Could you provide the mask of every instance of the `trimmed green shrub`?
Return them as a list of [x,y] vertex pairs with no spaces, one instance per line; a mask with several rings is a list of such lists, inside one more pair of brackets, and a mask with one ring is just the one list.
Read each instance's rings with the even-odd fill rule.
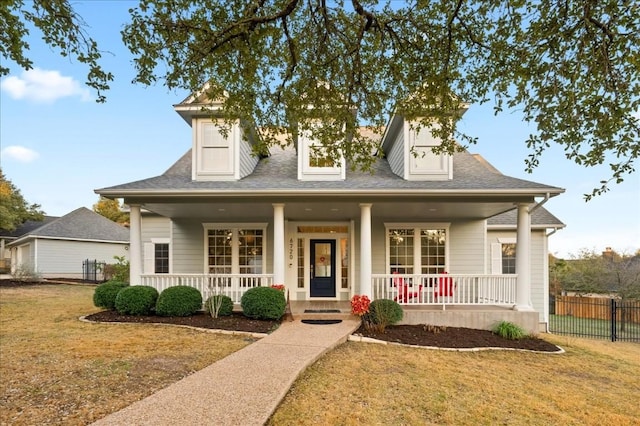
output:
[[115,308],[120,314],[131,315],[149,315],[154,310],[159,294],[155,288],[148,286],[141,286],[137,285],[124,288],[117,294],[115,301]]
[[228,316],[232,315],[234,304],[231,298],[225,295],[213,295],[208,298],[205,303],[205,309],[213,318],[217,318],[219,316]]
[[388,299],[378,299],[371,302],[369,306],[369,312],[367,315],[368,319],[379,332],[384,332],[387,326],[395,324],[402,320],[404,312],[401,306],[395,301]]
[[284,292],[274,288],[268,287],[256,287],[247,290],[241,299],[241,306],[245,316],[256,319],[273,320],[279,319],[284,315],[286,307],[286,302]]
[[112,280],[100,285],[95,289],[93,297],[94,306],[112,310],[115,308],[115,301],[118,294],[122,289],[129,286],[128,283],[120,281]]
[[156,314],[163,316],[188,316],[193,314],[202,309],[202,296],[199,290],[195,288],[187,286],[174,286],[166,289],[161,292],[157,300],[156,307]]
[[517,340],[522,338],[527,337],[527,333],[518,325],[507,321],[501,321],[492,329],[493,333],[503,338],[510,340]]

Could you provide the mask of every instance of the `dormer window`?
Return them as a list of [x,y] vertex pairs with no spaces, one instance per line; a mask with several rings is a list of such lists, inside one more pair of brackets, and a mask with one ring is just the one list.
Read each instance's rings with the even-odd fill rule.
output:
[[315,180],[319,181],[338,180],[345,180],[345,162],[343,158],[337,160],[328,154],[327,150],[332,148],[322,146],[315,140],[310,137],[310,132],[303,132],[298,138],[298,180]]
[[423,127],[419,129],[413,128],[409,128],[409,172],[411,179],[420,180],[430,180],[451,179],[452,166],[452,157],[446,153],[436,154],[433,152],[433,148],[440,145],[441,141],[433,136],[429,128]]
[[233,138],[233,129],[226,135],[222,134],[220,130],[220,123],[207,120],[200,120],[199,125],[199,130],[201,133],[201,152],[199,168],[201,172],[220,174],[231,174],[233,171],[233,145],[231,141]]
[[198,180],[229,178],[234,178],[234,148],[236,137],[238,130],[234,124],[226,133],[221,132],[220,130],[224,124],[221,120],[214,120],[207,118],[195,119],[196,123],[194,159],[196,178]]

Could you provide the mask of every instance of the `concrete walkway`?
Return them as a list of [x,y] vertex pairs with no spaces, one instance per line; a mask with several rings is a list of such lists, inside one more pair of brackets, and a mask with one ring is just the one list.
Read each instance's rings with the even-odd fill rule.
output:
[[324,325],[310,325],[298,321],[284,322],[276,331],[264,338],[126,408],[93,423],[98,426],[113,425],[131,426],[152,425],[198,424],[233,425],[262,425],[267,421],[300,373],[324,354],[339,344],[345,342],[350,334],[358,328],[360,321],[346,320],[338,324]]

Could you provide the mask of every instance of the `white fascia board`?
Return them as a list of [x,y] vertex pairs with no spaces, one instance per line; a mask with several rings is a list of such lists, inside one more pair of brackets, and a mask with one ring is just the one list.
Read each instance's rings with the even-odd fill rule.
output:
[[14,246],[19,245],[24,242],[25,243],[31,240],[36,240],[40,239],[45,240],[61,240],[66,241],[89,242],[103,243],[120,244],[129,245],[129,241],[111,240],[85,239],[64,237],[40,236],[34,235],[30,235],[15,241],[14,241],[8,245]]
[[291,189],[275,189],[271,190],[247,189],[232,189],[208,188],[206,189],[192,189],[188,190],[180,189],[172,190],[142,191],[138,190],[100,191],[99,194],[108,197],[125,198],[146,197],[164,197],[197,198],[204,197],[211,198],[236,196],[241,197],[249,195],[254,197],[287,195],[314,196],[322,195],[367,196],[435,196],[446,198],[458,198],[466,196],[474,197],[479,196],[487,197],[498,196],[514,196],[531,197],[542,196],[548,193],[554,196],[563,193],[564,189],[552,189],[544,188],[537,190],[518,189],[498,190],[472,190],[462,189],[458,190],[444,189],[431,190],[417,189],[402,189],[396,188],[382,190],[376,189],[366,190],[360,189],[356,190],[350,189],[313,189],[309,190]]

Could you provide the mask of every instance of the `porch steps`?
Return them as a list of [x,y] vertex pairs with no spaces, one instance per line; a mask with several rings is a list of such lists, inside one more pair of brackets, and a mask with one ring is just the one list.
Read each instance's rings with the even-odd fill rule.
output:
[[350,302],[327,302],[291,301],[291,312],[295,320],[324,320],[339,319],[344,321],[349,320],[355,320],[359,321],[358,317],[351,314]]
[[306,312],[292,312],[293,318],[296,320],[328,320],[337,319],[345,321],[348,320],[360,320],[357,316],[352,315],[350,311],[342,312],[344,311],[334,312]]

